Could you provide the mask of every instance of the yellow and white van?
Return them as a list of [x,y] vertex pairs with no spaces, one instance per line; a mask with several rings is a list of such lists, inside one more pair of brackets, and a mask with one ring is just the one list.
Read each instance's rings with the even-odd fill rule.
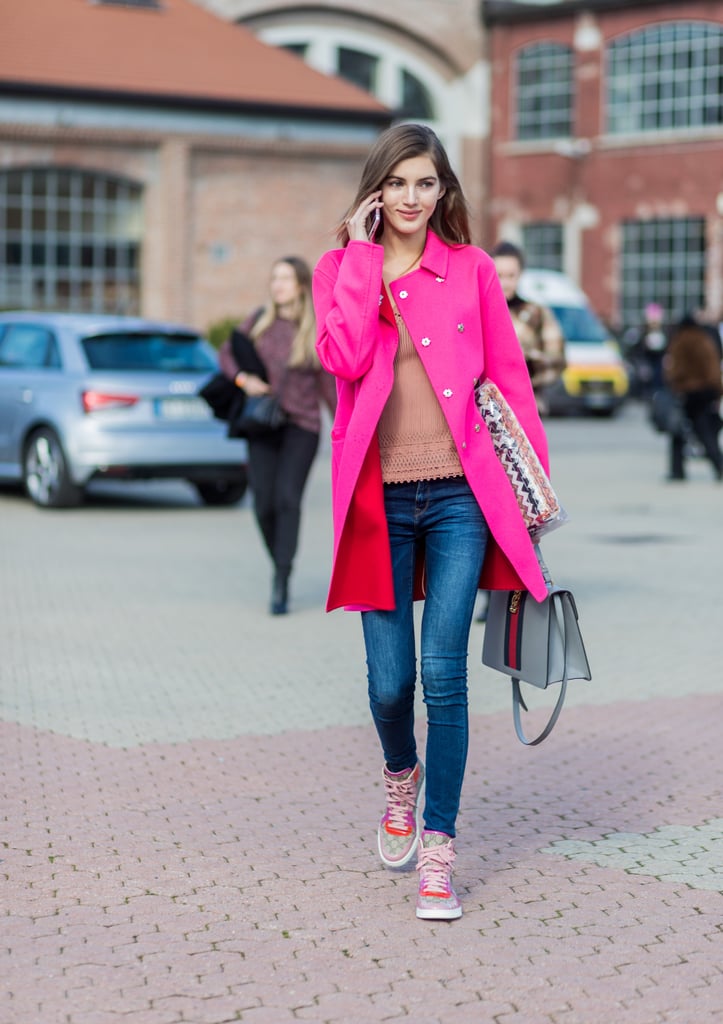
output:
[[566,275],[554,271],[538,269],[526,269],[522,274],[517,291],[521,297],[547,307],[553,312],[561,327],[565,340],[566,367],[559,382],[545,393],[552,413],[588,411],[605,415],[611,415],[626,398],[629,390],[628,375],[617,343],[593,311],[584,292]]

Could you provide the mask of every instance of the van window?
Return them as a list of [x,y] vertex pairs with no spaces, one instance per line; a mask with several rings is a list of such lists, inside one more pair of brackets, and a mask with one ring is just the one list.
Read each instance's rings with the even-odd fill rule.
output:
[[598,343],[607,341],[610,337],[609,333],[593,312],[585,307],[572,307],[551,305],[551,309],[559,323],[566,340],[573,342],[590,343]]

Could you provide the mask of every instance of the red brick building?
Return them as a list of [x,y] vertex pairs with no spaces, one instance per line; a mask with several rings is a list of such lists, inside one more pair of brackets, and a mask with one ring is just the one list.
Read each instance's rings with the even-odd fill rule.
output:
[[503,236],[524,245],[531,263],[564,270],[580,282],[601,314],[619,326],[638,322],[646,302],[659,301],[670,320],[691,309],[719,319],[723,311],[723,3],[713,0],[668,3],[640,1],[566,0],[545,6],[488,0],[484,8],[493,106],[487,170],[490,201],[485,236],[488,245]]
[[244,314],[266,298],[270,262],[283,255],[300,254],[313,263],[334,242],[332,229],[346,205],[371,142],[391,118],[385,106],[363,90],[310,69],[302,61],[186,0],[0,0],[0,306],[131,312],[177,319],[204,328],[217,318]]

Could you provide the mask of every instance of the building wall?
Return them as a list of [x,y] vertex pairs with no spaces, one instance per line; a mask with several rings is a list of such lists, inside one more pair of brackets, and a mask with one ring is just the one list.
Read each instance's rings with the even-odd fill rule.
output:
[[266,300],[270,263],[284,256],[296,255],[304,258],[313,266],[322,253],[336,244],[335,231],[354,190],[366,149],[348,148],[324,153],[316,148],[290,153],[287,147],[266,151],[235,151],[208,145],[195,148],[191,159],[190,188],[193,229],[191,256],[194,284],[191,314],[195,323],[206,323],[220,315],[245,315]]
[[242,316],[266,300],[270,266],[279,256],[301,255],[313,265],[322,253],[335,244],[334,230],[356,186],[361,165],[377,130],[369,127],[346,131],[307,130],[308,139],[277,138],[262,124],[245,138],[241,130],[220,136],[159,130],[149,131],[3,123],[0,116],[0,170],[30,167],[61,167],[123,176],[143,186],[142,288],[141,311],[144,315],[178,320],[205,330],[214,321],[233,315]]
[[[494,22],[488,29],[493,99],[489,186],[492,195],[484,240],[489,246],[502,236],[520,238],[521,227],[535,221],[563,221],[565,226],[565,270],[580,282],[599,312],[612,323],[620,322],[621,264],[621,222],[656,217],[701,217],[706,219],[706,315],[719,318],[723,308],[723,125],[670,133],[641,133],[635,138],[606,134],[603,122],[604,44],[621,34],[661,21],[701,19],[720,25],[723,21],[723,3],[691,0],[685,4],[620,4],[618,10],[578,10],[573,15]],[[516,141],[514,133],[515,89],[515,59],[520,48],[537,41],[553,41],[573,45],[575,55],[574,129],[571,138],[533,142]]]

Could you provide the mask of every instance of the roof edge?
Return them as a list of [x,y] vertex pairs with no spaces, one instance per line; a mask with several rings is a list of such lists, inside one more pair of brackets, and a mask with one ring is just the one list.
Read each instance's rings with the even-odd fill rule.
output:
[[122,103],[146,108],[153,107],[222,113],[264,116],[293,116],[307,120],[333,121],[340,120],[386,126],[393,120],[394,115],[391,110],[367,110],[343,107],[331,107],[285,104],[259,101],[247,102],[237,100],[158,93],[138,93],[122,90],[108,90],[8,80],[0,80],[0,94],[39,98],[62,99],[113,104]]
[[514,0],[487,0],[481,6],[481,14],[484,24],[489,27],[499,24],[515,24],[556,20],[585,12],[613,12],[654,6],[661,8],[681,6],[670,0],[661,4],[661,0],[636,0],[626,3],[621,0],[560,0],[556,3],[545,4],[519,3]]

